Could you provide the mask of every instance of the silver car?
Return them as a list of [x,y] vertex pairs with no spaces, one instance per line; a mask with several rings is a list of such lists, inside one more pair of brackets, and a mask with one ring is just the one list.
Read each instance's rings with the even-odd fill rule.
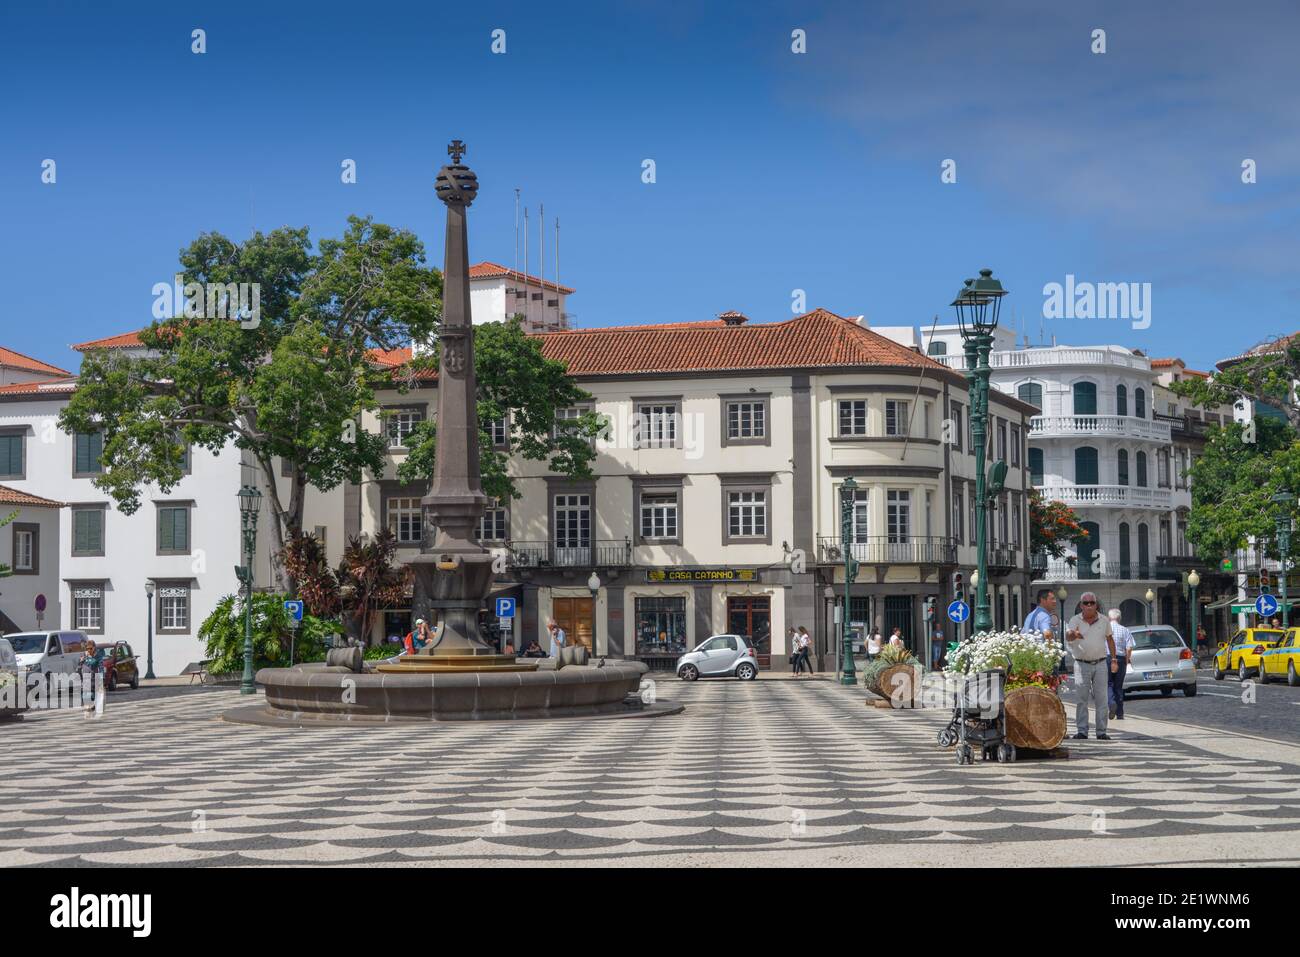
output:
[[1169,625],[1153,625],[1130,628],[1135,644],[1124,682],[1124,691],[1158,690],[1166,697],[1179,687],[1187,697],[1195,696],[1197,689],[1196,665],[1192,653],[1177,630]]
[[755,680],[758,672],[757,657],[748,637],[732,634],[712,636],[678,659],[675,670],[680,679],[693,682],[701,677],[733,676],[742,680]]

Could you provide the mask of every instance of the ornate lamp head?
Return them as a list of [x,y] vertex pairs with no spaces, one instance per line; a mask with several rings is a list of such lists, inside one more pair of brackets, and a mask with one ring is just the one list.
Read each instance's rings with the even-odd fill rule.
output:
[[469,168],[461,163],[461,158],[467,149],[461,140],[453,140],[447,150],[453,161],[440,169],[435,182],[435,192],[439,199],[449,205],[470,206],[476,197],[478,188],[477,177]]
[[956,309],[960,328],[963,336],[992,333],[998,325],[1001,298],[1006,294],[999,281],[992,277],[992,269],[981,269],[979,279],[968,279],[951,305]]

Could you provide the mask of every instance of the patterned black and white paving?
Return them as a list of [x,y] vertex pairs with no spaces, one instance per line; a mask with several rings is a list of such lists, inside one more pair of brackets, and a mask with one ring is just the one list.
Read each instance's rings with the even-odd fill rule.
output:
[[452,724],[399,728],[271,729],[220,722],[220,712],[246,702],[235,691],[212,689],[109,703],[103,718],[86,720],[78,711],[40,712],[0,726],[5,772],[0,782],[0,866],[512,864],[1005,864],[1300,863],[1300,747],[1230,735],[1194,738],[1163,722],[1131,717],[1109,742],[1076,742],[1070,760],[960,766],[934,743],[943,716],[936,712],[895,713],[864,707],[861,693],[823,681],[700,682],[689,686],[670,678],[658,682],[658,695],[686,704],[684,714],[654,719]]

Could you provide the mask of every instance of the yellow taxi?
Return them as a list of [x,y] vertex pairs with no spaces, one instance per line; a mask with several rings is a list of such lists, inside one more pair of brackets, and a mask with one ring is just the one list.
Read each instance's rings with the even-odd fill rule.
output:
[[1222,680],[1229,671],[1236,671],[1240,679],[1244,681],[1253,673],[1259,674],[1261,656],[1255,649],[1266,651],[1273,648],[1284,638],[1286,633],[1279,629],[1253,627],[1240,630],[1227,642],[1220,645],[1215,656],[1214,673],[1215,680]]
[[1300,628],[1290,628],[1285,632],[1285,637],[1273,647],[1265,650],[1260,656],[1259,676],[1260,682],[1267,683],[1271,679],[1285,677],[1289,685],[1293,687],[1300,686]]

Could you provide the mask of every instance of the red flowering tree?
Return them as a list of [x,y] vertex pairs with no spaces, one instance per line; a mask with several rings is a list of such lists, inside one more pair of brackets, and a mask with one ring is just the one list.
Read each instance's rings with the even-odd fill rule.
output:
[[1031,553],[1041,553],[1056,559],[1065,558],[1071,565],[1077,560],[1066,553],[1069,545],[1084,546],[1088,543],[1088,535],[1081,525],[1076,514],[1068,505],[1058,500],[1046,500],[1037,489],[1031,489],[1029,495],[1029,512],[1031,543]]

